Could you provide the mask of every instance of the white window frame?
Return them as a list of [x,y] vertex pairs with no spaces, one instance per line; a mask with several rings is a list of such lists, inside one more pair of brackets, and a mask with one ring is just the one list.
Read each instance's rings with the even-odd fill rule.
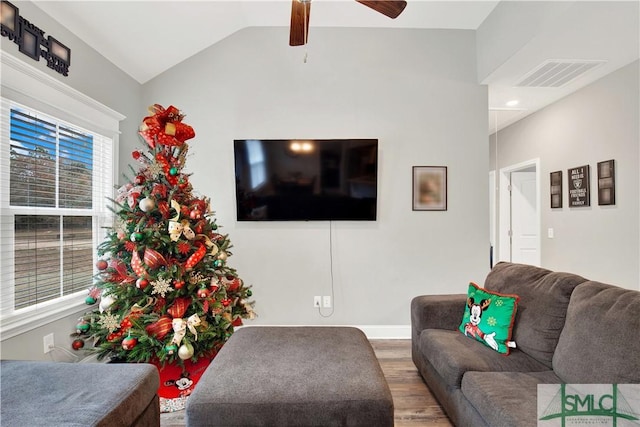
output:
[[[112,139],[112,155],[113,163],[109,197],[113,197],[113,184],[118,176],[117,163],[118,155],[119,123],[125,116],[98,102],[32,66],[3,51],[0,59],[2,68],[1,93],[4,102],[8,100],[35,110]],[[81,311],[85,305],[86,290],[38,304],[28,309],[4,311],[0,313],[0,331],[3,340],[20,334]],[[0,241],[12,235],[14,227],[6,225],[6,218],[10,218],[12,223],[17,210],[9,208],[9,152],[0,154],[0,181],[4,181],[0,198]],[[3,256],[0,260],[0,274],[12,271],[11,257]],[[101,215],[102,221],[93,224],[94,234],[105,226],[110,225],[111,218],[107,215]],[[13,286],[5,286],[0,282],[0,299],[12,298]],[[3,129],[9,129],[9,117],[4,117]],[[92,283],[86,283],[88,288]],[[1,136],[8,139],[8,135]]]

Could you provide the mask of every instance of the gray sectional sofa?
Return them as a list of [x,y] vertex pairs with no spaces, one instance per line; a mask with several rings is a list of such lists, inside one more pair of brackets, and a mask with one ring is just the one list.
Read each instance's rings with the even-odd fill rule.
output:
[[468,337],[458,330],[466,306],[467,294],[417,296],[411,303],[412,338],[412,358],[421,375],[454,424],[458,426],[537,426],[537,384],[640,384],[640,292],[588,280],[577,275],[552,271],[532,266],[502,262],[496,265],[485,279],[484,289],[520,296],[512,336],[517,346],[507,355],[502,355],[482,343]]
[[1,360],[0,365],[0,426],[9,427],[160,427],[160,413],[159,398],[157,394],[160,379],[157,368],[150,364],[59,363],[49,362],[12,360]]

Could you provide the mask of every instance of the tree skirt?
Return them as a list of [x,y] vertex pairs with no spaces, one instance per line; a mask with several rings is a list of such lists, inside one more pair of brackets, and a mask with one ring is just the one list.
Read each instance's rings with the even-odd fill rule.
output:
[[161,413],[166,413],[179,411],[185,409],[186,403],[188,396],[184,396],[186,397],[181,397],[170,399],[160,397],[160,409]]
[[162,398],[167,399],[177,399],[175,402],[166,404],[168,406],[179,405],[181,398],[183,406],[187,396],[189,396],[211,361],[211,358],[202,358],[193,364],[190,360],[184,361],[184,367],[176,363],[162,365],[158,363],[154,363],[159,370],[160,380],[160,386],[157,394]]

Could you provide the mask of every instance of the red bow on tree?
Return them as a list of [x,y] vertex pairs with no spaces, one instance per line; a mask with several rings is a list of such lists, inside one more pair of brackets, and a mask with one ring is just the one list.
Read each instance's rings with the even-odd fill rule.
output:
[[148,108],[152,115],[144,118],[139,133],[145,140],[151,148],[155,148],[156,143],[168,146],[181,146],[185,141],[194,137],[196,133],[191,126],[181,122],[184,117],[177,108],[171,106],[166,109],[157,103]]

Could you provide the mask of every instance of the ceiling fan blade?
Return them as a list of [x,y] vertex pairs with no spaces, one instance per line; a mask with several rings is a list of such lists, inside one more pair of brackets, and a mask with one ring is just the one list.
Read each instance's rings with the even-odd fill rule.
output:
[[400,15],[405,8],[407,4],[407,2],[403,0],[402,1],[388,0],[355,0],[368,7],[393,19]]
[[310,9],[311,4],[310,0],[292,0],[291,22],[290,29],[290,46],[298,46],[306,44],[308,36]]

